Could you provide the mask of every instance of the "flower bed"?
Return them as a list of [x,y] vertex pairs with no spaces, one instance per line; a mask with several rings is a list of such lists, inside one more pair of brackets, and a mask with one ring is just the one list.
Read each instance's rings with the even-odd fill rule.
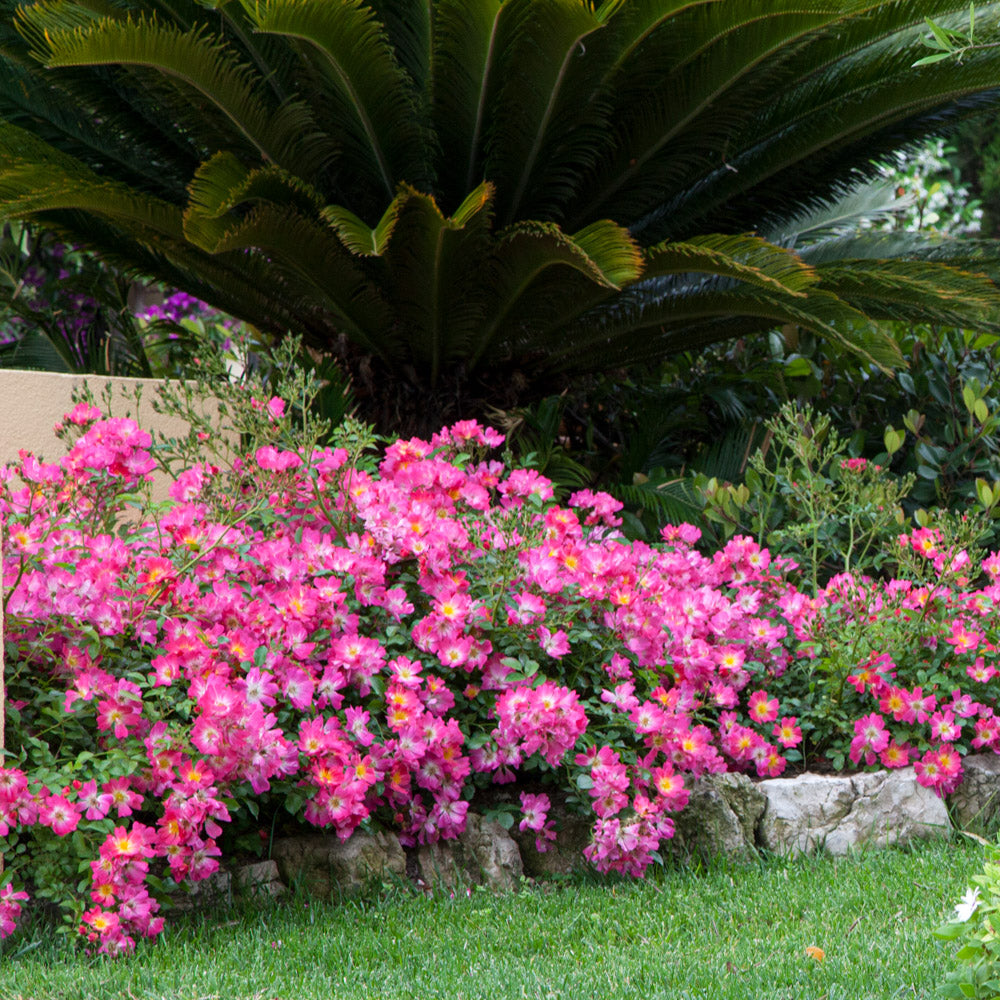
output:
[[897,768],[915,760],[920,781],[943,795],[961,779],[961,755],[971,747],[997,749],[996,554],[983,563],[988,585],[970,589],[968,560],[930,527],[906,536],[914,579],[879,582],[843,575],[813,598],[789,582],[793,567],[742,536],[710,556],[697,552],[695,529],[669,526],[658,545],[627,541],[618,531],[616,500],[583,490],[561,506],[543,476],[489,457],[503,438],[471,421],[445,429],[430,441],[396,441],[370,459],[357,428],[347,425],[342,446],[291,449],[281,445],[285,403],[250,404],[272,437],[229,470],[201,461],[179,471],[167,506],[146,504],[142,490],[159,457],[145,431],[81,403],[65,420],[73,447],[58,465],[26,456],[3,476],[9,757],[0,772],[0,841],[8,870],[0,897],[0,937],[15,928],[24,886],[66,907],[67,927],[101,951],[117,953],[162,930],[157,894],[214,873],[227,827],[254,841],[284,814],[347,838],[364,822],[397,831],[403,843],[426,844],[459,835],[475,788],[519,780],[521,814],[499,816],[535,833],[539,850],[554,836],[547,787],[568,791],[572,805],[593,815],[593,840],[584,853],[600,869],[642,875],[688,799],[688,777],[732,768],[770,777],[815,758]]

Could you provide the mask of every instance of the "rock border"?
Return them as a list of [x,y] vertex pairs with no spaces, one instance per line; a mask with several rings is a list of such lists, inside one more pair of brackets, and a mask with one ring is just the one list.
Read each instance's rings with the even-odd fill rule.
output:
[[[749,858],[765,851],[784,856],[823,851],[836,856],[867,847],[883,847],[948,836],[957,828],[989,837],[1000,830],[1000,756],[989,753],[965,757],[965,780],[947,804],[918,782],[913,768],[833,775],[807,774],[754,781],[744,774],[732,772],[704,776],[695,782],[688,807],[676,815],[676,836],[660,846],[663,853],[677,858],[704,857]],[[546,878],[565,876],[589,867],[581,852],[589,840],[590,822],[556,800],[550,813],[559,835],[546,853],[536,851],[534,833],[504,829],[499,823],[469,811],[466,831],[456,839],[404,851],[395,834],[358,831],[345,842],[331,834],[304,834],[275,840],[271,860],[215,877],[212,886],[191,894],[196,903],[239,890],[274,896],[286,885],[299,885],[318,897],[346,896],[388,883],[413,884],[425,890],[453,893],[479,885],[498,892],[515,888],[523,876]]]

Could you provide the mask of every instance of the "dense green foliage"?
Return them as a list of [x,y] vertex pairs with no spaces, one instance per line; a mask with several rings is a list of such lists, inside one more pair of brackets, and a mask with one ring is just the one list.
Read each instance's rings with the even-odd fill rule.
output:
[[[707,544],[717,545],[735,529],[764,538],[754,526],[730,514],[722,520],[706,515],[706,500],[718,487],[741,486],[757,452],[768,445],[767,420],[787,401],[809,406],[827,419],[844,441],[846,457],[863,457],[889,468],[895,475],[914,477],[901,502],[907,515],[933,506],[962,512],[980,503],[980,480],[992,488],[1000,479],[1000,445],[996,436],[1000,410],[1000,381],[995,334],[921,324],[897,324],[893,328],[908,367],[889,374],[802,331],[793,337],[775,333],[677,355],[654,371],[586,381],[561,397],[551,397],[522,412],[522,422],[511,425],[515,449],[570,492],[582,483],[597,484],[626,503],[626,530],[639,537],[653,537],[663,524],[688,521],[701,527]],[[900,438],[890,455],[885,439],[890,430]],[[996,546],[995,528],[982,544]],[[774,510],[775,527],[783,512]]]
[[[871,321],[920,319],[989,326],[996,321],[996,289],[970,272],[992,269],[994,245],[929,242],[916,235],[845,236],[844,225],[872,202],[857,186],[876,174],[871,160],[995,105],[1000,53],[990,48],[916,70],[928,16],[945,25],[967,16],[963,5],[945,0],[797,4],[734,2],[511,0],[407,2],[125,0],[109,5],[71,0],[23,5],[4,0],[0,16],[0,213],[52,226],[133,274],[156,277],[280,336],[290,329],[351,365],[360,402],[384,425],[410,429],[543,393],[563,378],[786,325],[807,328],[886,367],[901,359],[890,334]],[[993,39],[1000,3],[977,11],[978,37]]]

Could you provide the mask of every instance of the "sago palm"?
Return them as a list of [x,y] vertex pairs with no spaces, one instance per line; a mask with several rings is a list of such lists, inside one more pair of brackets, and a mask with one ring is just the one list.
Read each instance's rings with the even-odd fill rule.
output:
[[[899,356],[877,321],[902,318],[996,327],[1000,297],[988,277],[999,257],[994,243],[930,243],[913,236],[859,240],[834,226],[803,240],[800,220],[837,202],[874,174],[872,161],[1000,101],[1000,49],[983,48],[959,59],[918,68],[926,16],[945,26],[965,18],[965,3],[921,0],[377,0],[0,0],[0,215],[44,223],[132,274],[167,281],[278,336],[291,329],[350,366],[359,398],[382,424],[409,428],[548,391],[564,378],[787,324],[810,328],[888,366]],[[999,35],[1000,2],[977,5],[979,38]]]

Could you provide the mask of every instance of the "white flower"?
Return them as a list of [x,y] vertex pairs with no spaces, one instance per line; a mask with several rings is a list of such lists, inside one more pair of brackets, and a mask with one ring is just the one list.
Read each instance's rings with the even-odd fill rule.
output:
[[978,907],[979,903],[979,888],[973,889],[969,888],[966,892],[956,907],[953,919],[958,922],[965,922],[969,920]]

